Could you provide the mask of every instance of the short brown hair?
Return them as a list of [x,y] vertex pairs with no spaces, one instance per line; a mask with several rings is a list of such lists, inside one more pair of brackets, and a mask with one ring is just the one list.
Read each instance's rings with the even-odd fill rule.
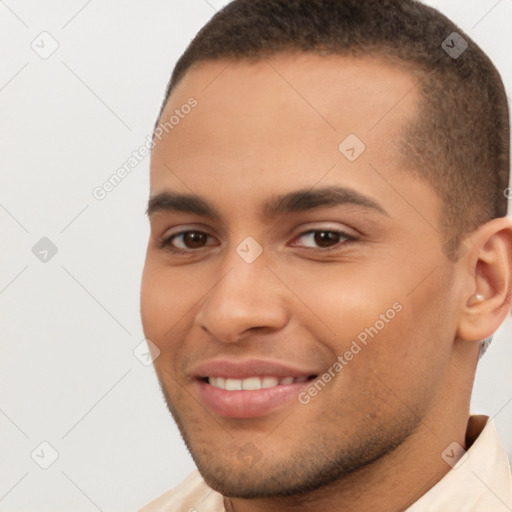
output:
[[[441,231],[450,251],[458,246],[461,238],[489,220],[507,215],[507,198],[505,193],[509,180],[509,115],[506,95],[499,72],[481,49],[451,21],[437,11],[415,0],[234,0],[219,12],[199,31],[177,63],[171,77],[159,117],[172,91],[190,67],[203,61],[222,59],[260,59],[279,53],[302,52],[358,56],[372,56],[404,64],[419,79],[421,95],[420,113],[411,126],[406,127],[399,149],[401,157],[434,188],[442,200],[443,212]],[[453,31],[460,35],[459,44],[468,45],[461,55],[455,56],[442,47],[442,42],[448,40],[448,47],[454,47]]]

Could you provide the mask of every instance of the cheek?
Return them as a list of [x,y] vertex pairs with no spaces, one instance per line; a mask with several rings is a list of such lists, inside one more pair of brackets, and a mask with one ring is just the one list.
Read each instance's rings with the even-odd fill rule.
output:
[[173,402],[181,401],[179,387],[171,376],[176,370],[176,364],[180,356],[180,347],[179,340],[184,338],[183,325],[179,320],[186,315],[186,307],[190,308],[185,300],[183,287],[179,288],[173,279],[169,268],[163,268],[153,263],[148,257],[144,268],[141,285],[141,319],[145,337],[153,342],[158,348],[160,352],[158,357],[154,360],[154,366],[163,389],[167,396],[168,404],[171,396]]
[[[446,288],[446,277],[440,273],[415,288],[434,266],[419,268],[403,268],[396,258],[381,261],[376,265],[350,264],[337,266],[323,265],[307,272],[288,270],[289,275],[284,278],[302,302],[308,306],[314,315],[307,314],[307,328],[316,332],[316,337],[329,347],[332,354],[343,355],[356,342],[353,351],[357,351],[357,355],[347,354],[351,358],[345,378],[354,379],[365,378],[370,367],[385,380],[392,380],[392,386],[407,390],[413,375],[437,374],[448,349],[450,315],[445,311],[446,301],[431,299],[440,296],[440,287]],[[326,336],[326,325],[331,334]]]
[[364,377],[364,371],[374,374],[374,385],[381,388],[381,393],[385,398],[385,402],[399,409],[405,405],[420,416],[438,391],[449,359],[453,337],[451,327],[453,317],[443,296],[435,295],[438,284],[434,278],[429,284],[425,283],[411,293],[391,294],[392,299],[398,298],[402,308],[368,344],[365,348],[357,378]]
[[[308,314],[307,317],[312,319],[307,327],[312,328],[315,321],[325,334],[325,327],[329,328],[330,334],[345,340],[355,336],[366,328],[371,326],[389,309],[400,299],[399,293],[393,291],[398,286],[389,286],[382,282],[381,276],[387,274],[391,280],[390,272],[379,269],[374,271],[365,263],[360,264],[351,262],[332,264],[310,264],[302,269],[291,266],[279,269],[279,274],[302,304],[297,303],[299,307],[303,309],[302,303],[313,315]],[[389,313],[394,316],[395,310]]]
[[163,282],[159,277],[158,273],[153,269],[150,263],[146,260],[141,283],[141,316],[143,327],[146,337],[153,340],[158,332],[162,330],[162,325],[166,317],[163,315],[166,302],[166,288]]
[[185,312],[186,303],[184,295],[185,290],[176,281],[168,269],[157,268],[150,260],[147,260],[144,269],[141,286],[141,317],[144,330],[146,337],[152,340],[161,348],[165,339],[169,339],[166,335],[170,329],[177,324],[178,320]]
[[191,319],[196,314],[202,300],[215,281],[214,277],[206,275],[193,265],[188,268],[184,266],[175,267],[167,266],[157,259],[162,256],[147,256],[141,283],[141,317],[145,335],[163,349],[175,339],[182,339],[179,333],[189,328]]

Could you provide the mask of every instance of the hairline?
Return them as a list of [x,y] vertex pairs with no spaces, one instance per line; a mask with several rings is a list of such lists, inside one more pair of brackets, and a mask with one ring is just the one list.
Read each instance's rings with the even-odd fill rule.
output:
[[[393,67],[412,77],[416,77],[420,80],[433,71],[413,60],[408,60],[395,54],[391,47],[374,45],[363,48],[357,47],[346,51],[334,50],[321,47],[304,50],[292,46],[284,49],[269,51],[263,51],[254,55],[229,56],[225,55],[199,58],[191,62],[177,77],[173,76],[168,87],[154,126],[153,132],[160,122],[162,116],[173,95],[188,74],[209,63],[224,62],[229,65],[239,63],[254,63],[278,56],[315,55],[321,57],[338,57],[380,63]],[[421,96],[427,97],[422,91]]]

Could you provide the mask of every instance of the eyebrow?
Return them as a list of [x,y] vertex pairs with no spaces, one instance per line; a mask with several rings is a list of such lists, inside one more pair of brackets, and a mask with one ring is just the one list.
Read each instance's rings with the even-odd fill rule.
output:
[[[373,199],[347,187],[329,187],[320,189],[303,189],[290,192],[283,195],[277,195],[266,200],[263,204],[262,212],[263,216],[271,218],[288,214],[306,211],[322,207],[332,207],[340,205],[350,205],[355,206],[389,216],[385,209]],[[222,216],[218,210],[204,198],[191,194],[183,194],[166,190],[157,194],[149,199],[146,212],[148,216],[160,211],[190,213],[216,220],[221,220]]]

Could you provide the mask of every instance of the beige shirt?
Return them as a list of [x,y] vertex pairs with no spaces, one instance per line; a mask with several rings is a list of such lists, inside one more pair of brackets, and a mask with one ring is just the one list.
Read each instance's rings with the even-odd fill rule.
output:
[[[446,461],[452,465],[451,461],[462,455],[460,459],[444,477],[417,501],[405,512],[512,512],[512,484],[511,471],[506,451],[498,437],[493,421],[485,416],[471,416],[468,424],[467,443],[470,447],[463,456],[461,449],[457,450],[457,446],[449,447],[444,455]],[[194,471],[177,487],[169,491],[143,508],[138,512],[225,512],[222,495],[208,487],[198,472]]]

